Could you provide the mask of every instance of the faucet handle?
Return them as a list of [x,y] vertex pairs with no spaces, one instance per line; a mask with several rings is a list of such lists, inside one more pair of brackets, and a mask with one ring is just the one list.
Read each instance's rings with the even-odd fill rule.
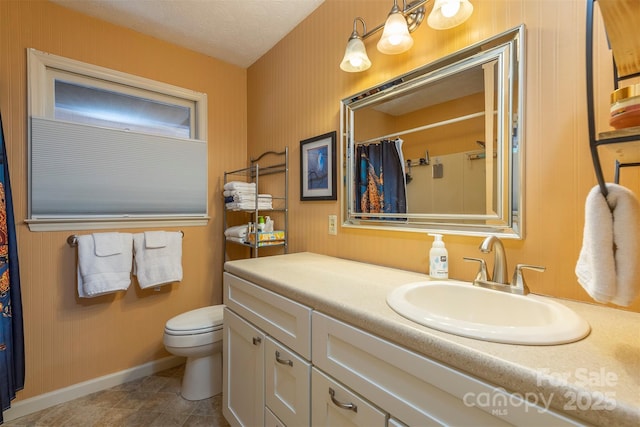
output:
[[462,257],[466,261],[474,262],[474,261],[479,263],[479,269],[474,281],[488,281],[488,277],[486,261],[484,259],[478,258],[466,257]]
[[528,269],[540,272],[543,272],[547,269],[544,267],[525,264],[517,264],[514,273],[511,284],[511,286],[519,290],[522,295],[525,295],[529,293],[529,289],[525,281],[522,271],[524,269]]

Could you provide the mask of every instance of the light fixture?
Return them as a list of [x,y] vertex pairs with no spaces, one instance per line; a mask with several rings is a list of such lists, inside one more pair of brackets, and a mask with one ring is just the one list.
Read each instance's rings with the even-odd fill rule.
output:
[[372,65],[367,55],[365,46],[361,36],[357,33],[357,23],[358,21],[362,22],[363,28],[363,34],[366,34],[366,25],[363,19],[359,17],[354,18],[353,31],[348,41],[344,57],[339,67],[344,71],[351,72],[358,72],[366,70]]
[[428,18],[428,22],[429,26],[435,29],[442,30],[452,28],[461,24],[469,18],[473,11],[473,5],[467,0],[435,0],[434,6]]
[[413,40],[409,32],[407,21],[405,17],[401,12],[397,5],[397,0],[394,0],[394,4],[385,23],[383,33],[377,45],[379,51],[386,54],[397,54],[402,53],[410,49],[413,44]]
[[[343,59],[340,65],[341,69],[348,72],[359,72],[370,68],[371,64],[366,52],[364,41],[371,35],[383,29],[383,34],[377,45],[379,51],[386,54],[397,54],[407,51],[414,44],[410,33],[417,29],[425,17],[425,4],[432,0],[419,0],[408,3],[404,0],[402,10],[398,7],[397,0],[394,0],[393,6],[387,18],[386,22],[367,32],[365,22],[361,17],[354,18],[353,31],[349,38]],[[473,11],[473,7],[468,0],[435,0],[433,9],[428,19],[428,23],[432,28],[441,30],[454,27],[466,21]],[[361,36],[357,30],[357,21],[363,24],[363,32]]]

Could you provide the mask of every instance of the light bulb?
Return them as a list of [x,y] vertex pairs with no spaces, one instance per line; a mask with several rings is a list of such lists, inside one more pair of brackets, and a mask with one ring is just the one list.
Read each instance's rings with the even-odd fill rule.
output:
[[398,54],[406,51],[412,46],[413,40],[409,33],[406,19],[400,12],[390,14],[385,24],[382,37],[381,38],[377,45],[379,51],[386,54]]
[[471,15],[473,11],[473,6],[469,0],[435,0],[435,3],[427,21],[430,27],[439,30],[445,30],[459,25],[466,21]]
[[344,71],[351,72],[358,72],[366,70],[371,66],[371,62],[368,58],[364,44],[361,38],[355,34],[350,38],[346,48],[344,57],[339,67]]
[[447,18],[450,18],[456,15],[460,9],[460,1],[458,0],[449,0],[442,4],[441,11],[442,15]]

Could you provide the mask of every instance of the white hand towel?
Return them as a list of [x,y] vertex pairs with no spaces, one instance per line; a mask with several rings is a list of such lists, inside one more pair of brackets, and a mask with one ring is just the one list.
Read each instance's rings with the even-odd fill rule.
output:
[[591,190],[587,198],[585,208],[585,224],[582,247],[575,271],[579,282],[591,297],[598,302],[626,306],[630,305],[640,292],[640,205],[632,192],[622,186],[614,184],[607,184],[608,196],[605,200],[598,185]]
[[115,255],[121,253],[122,249],[122,242],[119,236],[120,233],[115,232],[111,233],[96,233],[92,235],[94,241],[95,249],[95,256],[106,256]]
[[158,248],[148,248],[145,242],[145,233],[140,233],[133,235],[134,257],[134,274],[136,275],[140,288],[144,289],[150,287],[154,287],[174,282],[182,281],[183,271],[181,263],[182,257],[182,239],[183,237],[181,232],[166,232],[166,246]]
[[166,232],[162,231],[149,231],[145,232],[144,231],[145,245],[146,248],[161,248],[167,246],[167,239]]
[[[127,290],[131,282],[132,252],[132,235],[128,233],[97,233],[95,234],[78,236],[78,262],[77,275],[78,296],[84,298],[90,298],[114,292]],[[115,252],[107,255],[99,255],[99,253],[109,253]],[[96,243],[102,247],[99,251]]]

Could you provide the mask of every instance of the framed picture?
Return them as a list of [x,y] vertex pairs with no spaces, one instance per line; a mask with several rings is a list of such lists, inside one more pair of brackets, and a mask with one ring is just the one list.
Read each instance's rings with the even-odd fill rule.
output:
[[337,200],[336,187],[336,130],[328,133],[300,141],[300,200],[304,201],[315,200]]

